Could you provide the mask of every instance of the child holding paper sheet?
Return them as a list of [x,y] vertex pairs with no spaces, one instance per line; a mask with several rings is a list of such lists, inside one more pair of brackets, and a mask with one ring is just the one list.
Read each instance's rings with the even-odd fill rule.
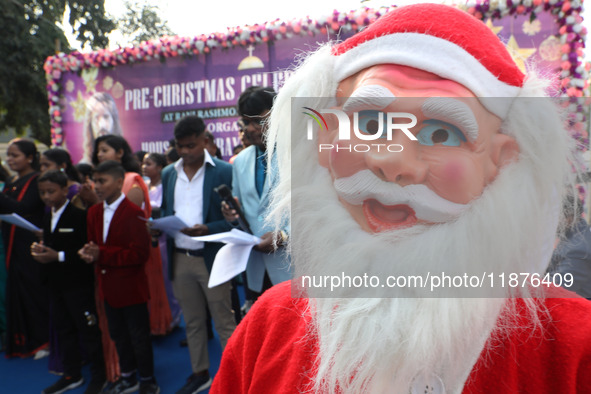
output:
[[[2,222],[2,232],[6,253],[6,263],[8,272],[6,294],[7,335],[6,340],[6,356],[11,357],[27,357],[34,354],[39,357],[47,354],[45,350],[48,342],[48,312],[49,306],[46,286],[41,281],[40,266],[30,255],[30,245],[38,239],[33,232]],[[9,144],[7,150],[7,163],[10,169],[17,174],[15,178],[7,183],[2,194],[0,192],[0,213],[4,214],[17,213],[25,219],[39,227],[44,214],[44,204],[40,198],[36,179],[38,174],[39,162],[38,152],[33,141],[25,139],[14,139]]]
[[34,259],[40,263],[48,282],[52,325],[58,337],[60,362],[63,366],[63,376],[52,385],[43,390],[42,394],[56,394],[78,387],[84,383],[81,373],[82,358],[79,345],[83,343],[91,363],[92,377],[85,393],[99,393],[103,388],[106,378],[101,337],[97,319],[94,289],[94,271],[93,266],[84,262],[76,252],[86,244],[87,239],[86,218],[86,211],[75,206],[68,198],[69,188],[67,175],[57,170],[44,172],[39,178],[38,185],[42,199],[51,210],[45,215],[43,229],[44,233],[43,242],[36,242],[31,245],[31,253]]

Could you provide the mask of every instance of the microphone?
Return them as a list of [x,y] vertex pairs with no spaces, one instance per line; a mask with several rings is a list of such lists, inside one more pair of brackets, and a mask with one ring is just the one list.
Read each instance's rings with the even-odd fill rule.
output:
[[238,215],[238,222],[240,227],[245,231],[251,234],[253,233],[245,217],[243,212],[238,205],[231,193],[231,191],[227,185],[222,184],[217,187],[213,189],[220,197],[223,201],[227,203],[230,208],[235,210]]

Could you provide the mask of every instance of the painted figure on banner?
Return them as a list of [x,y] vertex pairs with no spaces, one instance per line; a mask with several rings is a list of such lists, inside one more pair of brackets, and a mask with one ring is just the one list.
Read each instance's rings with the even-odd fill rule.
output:
[[108,134],[123,135],[120,123],[118,109],[116,104],[112,96],[105,92],[97,92],[86,101],[86,113],[84,121],[84,143],[83,141],[84,149],[82,161],[90,164],[96,138]]

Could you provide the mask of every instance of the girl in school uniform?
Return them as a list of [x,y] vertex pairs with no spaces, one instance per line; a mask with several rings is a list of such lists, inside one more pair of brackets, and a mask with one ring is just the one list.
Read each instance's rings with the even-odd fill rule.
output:
[[[3,221],[2,232],[6,253],[7,278],[6,299],[7,332],[6,339],[6,357],[28,357],[34,355],[38,358],[47,354],[49,326],[48,319],[49,302],[47,288],[42,282],[40,266],[30,255],[30,245],[39,239],[34,233]],[[19,138],[10,141],[7,150],[7,165],[17,175],[5,185],[4,192],[0,194],[0,214],[16,213],[40,228],[45,210],[45,206],[39,195],[37,183],[39,164],[39,156],[34,141]]]

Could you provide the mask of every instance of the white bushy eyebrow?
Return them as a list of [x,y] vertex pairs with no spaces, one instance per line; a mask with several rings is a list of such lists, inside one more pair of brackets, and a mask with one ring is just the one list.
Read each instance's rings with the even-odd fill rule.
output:
[[394,94],[384,86],[378,85],[365,85],[355,90],[347,100],[343,106],[342,110],[345,112],[358,112],[364,110],[380,110],[385,108],[393,102],[396,98]]
[[459,127],[465,134],[467,139],[471,142],[477,141],[478,136],[478,124],[472,111],[468,105],[461,101],[456,99],[444,97],[434,97],[426,99],[422,105],[422,111],[425,117],[432,118],[446,122]]

